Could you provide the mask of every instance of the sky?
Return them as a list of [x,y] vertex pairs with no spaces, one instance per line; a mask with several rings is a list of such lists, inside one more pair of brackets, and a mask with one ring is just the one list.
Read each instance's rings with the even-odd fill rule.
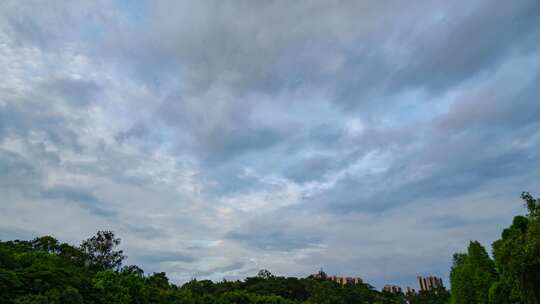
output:
[[128,264],[139,264],[147,273],[166,271],[172,282],[181,283],[191,279],[241,279],[265,268],[280,276],[306,276],[323,268],[328,274],[358,276],[380,289],[386,283],[415,286],[416,275],[438,275],[447,282],[453,253],[464,251],[470,240],[478,240],[489,248],[515,215],[526,213],[518,196],[524,190],[540,196],[540,1],[345,1],[104,1],[0,1],[0,239],[28,239],[49,234],[74,245],[102,230],[112,230],[121,238]]

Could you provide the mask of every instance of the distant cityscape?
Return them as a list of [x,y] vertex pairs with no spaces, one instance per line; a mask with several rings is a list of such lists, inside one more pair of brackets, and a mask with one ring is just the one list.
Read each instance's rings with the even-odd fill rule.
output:
[[[440,289],[444,289],[443,281],[440,277],[432,276],[423,277],[421,276],[417,276],[416,280],[418,284],[418,291],[427,291]],[[312,277],[322,279],[330,280],[342,285],[351,284],[356,284],[363,283],[363,280],[359,277],[348,277],[334,276],[336,275],[329,276],[321,269],[317,274],[313,274]],[[403,289],[400,285],[387,284],[383,287],[382,291],[392,293],[416,294],[417,290],[408,286]]]

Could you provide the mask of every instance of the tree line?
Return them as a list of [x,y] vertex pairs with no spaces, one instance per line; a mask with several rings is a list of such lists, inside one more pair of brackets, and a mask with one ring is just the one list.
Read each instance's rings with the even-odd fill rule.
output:
[[0,304],[82,304],[124,304],[131,303],[214,304],[247,304],[340,303],[404,303],[408,300],[415,304],[432,303],[447,303],[448,294],[445,290],[428,292],[408,296],[377,291],[373,286],[363,283],[342,285],[320,277],[312,276],[301,278],[276,276],[263,269],[255,276],[243,280],[214,282],[209,280],[192,280],[180,286],[172,285],[165,273],[145,274],[142,269],[134,265],[122,265],[126,257],[121,250],[116,250],[121,241],[110,231],[99,231],[96,235],[77,246],[62,243],[50,236],[40,237],[30,241],[10,241],[0,242]]
[[444,289],[425,291],[414,294],[380,292],[367,283],[349,284],[342,285],[326,279],[321,275],[302,278],[276,276],[264,269],[256,275],[243,280],[214,282],[209,280],[192,280],[180,286],[171,283],[165,273],[146,274],[139,266],[122,264],[127,257],[118,248],[120,241],[112,231],[100,231],[94,236],[84,241],[78,246],[62,243],[50,236],[40,237],[30,241],[0,241],[0,304],[129,304],[163,303],[180,304],[252,304],[286,304],[303,303],[338,304],[361,303],[398,304],[461,304],[480,303],[501,304],[520,303],[527,304],[540,303],[540,201],[525,192],[522,196],[527,207],[528,215],[515,217],[511,226],[503,231],[501,239],[493,243],[493,260],[479,242],[471,242],[467,252],[454,255],[450,278],[452,288],[451,293]]

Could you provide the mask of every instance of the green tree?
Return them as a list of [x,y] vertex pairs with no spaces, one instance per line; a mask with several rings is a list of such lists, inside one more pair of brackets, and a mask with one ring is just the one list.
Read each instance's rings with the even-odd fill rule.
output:
[[59,249],[60,245],[58,241],[54,238],[50,236],[44,236],[35,239],[31,241],[31,244],[34,249],[41,251],[45,251],[51,253],[56,253]]
[[82,242],[80,247],[94,265],[107,269],[118,270],[126,256],[124,255],[122,250],[114,250],[119,245],[121,240],[115,237],[114,232],[110,231],[98,231],[96,235]]
[[501,276],[501,281],[498,285],[494,286],[491,293],[494,303],[504,303],[502,298],[507,298],[514,303],[519,300],[523,303],[532,304],[540,303],[540,200],[534,198],[529,193],[525,192],[521,196],[528,211],[527,216],[517,216],[514,218],[511,226],[503,231],[500,239],[493,243],[493,252],[497,268]]
[[61,303],[77,304],[81,304],[83,303],[83,299],[81,295],[77,289],[69,286],[62,292],[61,297]]
[[93,281],[93,286],[98,290],[100,299],[103,303],[114,304],[128,304],[132,303],[131,298],[129,292],[129,288],[123,284],[121,276],[119,273],[109,270],[105,270],[97,273]]
[[450,299],[450,293],[446,289],[442,288],[438,288],[433,290],[421,291],[416,294],[407,294],[407,298],[411,304],[448,304]]
[[27,296],[23,296],[16,299],[15,303],[18,304],[49,304],[49,302],[48,298],[44,295],[25,295]]
[[511,290],[504,280],[501,280],[496,282],[490,287],[489,294],[489,303],[492,304],[505,304],[520,303],[518,302],[520,301],[512,300]]
[[486,304],[489,302],[489,290],[491,286],[497,279],[497,275],[494,263],[489,256],[484,248],[479,242],[471,241],[466,254],[455,254],[450,276],[452,292],[451,304],[467,304],[471,303]]
[[147,283],[143,271],[139,267],[133,266],[128,266],[130,267],[125,267],[119,275],[120,283],[123,286],[127,288],[131,303],[136,304],[149,303],[149,295],[150,289]]
[[308,300],[309,303],[326,304],[338,304],[345,303],[345,298],[343,297],[341,285],[332,281],[314,281],[314,285],[310,287],[310,292],[311,296]]
[[150,276],[146,279],[150,302],[153,303],[167,303],[167,299],[171,296],[170,291],[171,286],[170,286],[168,278],[164,272],[155,273]]
[[0,303],[12,303],[11,300],[15,298],[17,290],[22,284],[17,275],[14,271],[6,270],[0,268]]

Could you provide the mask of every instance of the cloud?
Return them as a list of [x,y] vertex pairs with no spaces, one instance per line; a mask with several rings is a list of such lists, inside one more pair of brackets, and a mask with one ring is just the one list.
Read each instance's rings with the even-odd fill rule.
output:
[[40,196],[44,199],[60,200],[64,200],[78,204],[82,205],[82,208],[87,209],[96,214],[100,216],[113,216],[114,212],[106,209],[106,204],[95,197],[92,193],[85,189],[78,189],[73,187],[67,186],[57,185],[50,189],[45,190]]
[[139,257],[145,262],[143,263],[163,262],[172,261],[179,262],[177,261],[186,262],[192,262],[196,260],[196,258],[192,256],[184,254],[177,252],[168,252],[170,253],[162,252],[158,252],[145,256]]
[[61,98],[65,98],[68,102],[83,106],[91,103],[95,99],[97,94],[100,90],[98,85],[93,81],[73,79],[57,79],[45,85],[45,90],[49,90],[57,94],[57,96]]
[[35,183],[40,177],[39,173],[33,166],[18,155],[12,152],[8,151],[0,150],[0,167],[1,177],[2,183],[0,184],[3,189],[8,190],[11,188],[14,188],[18,186],[22,186]]
[[100,229],[114,229],[122,239],[130,263],[140,263],[147,273],[166,270],[176,283],[195,278],[242,278],[266,267],[276,274],[304,276],[322,267],[330,273],[360,276],[379,287],[389,282],[412,285],[417,274],[436,274],[447,278],[452,253],[463,249],[469,239],[478,239],[489,245],[519,210],[518,194],[524,190],[538,192],[540,134],[538,92],[540,72],[540,16],[537,2],[525,0],[496,3],[479,0],[465,3],[418,1],[404,7],[398,2],[358,1],[265,2],[171,1],[126,3],[103,1],[69,3],[8,1],[0,5],[0,140],[1,238],[16,238],[48,234],[76,243]]

